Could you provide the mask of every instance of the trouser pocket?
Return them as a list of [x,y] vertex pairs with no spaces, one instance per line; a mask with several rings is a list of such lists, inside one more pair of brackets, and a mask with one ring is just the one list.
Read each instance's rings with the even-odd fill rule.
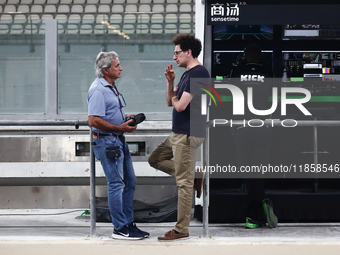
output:
[[101,159],[100,154],[100,145],[99,145],[94,142],[92,142],[92,149],[94,153],[97,160],[100,160]]

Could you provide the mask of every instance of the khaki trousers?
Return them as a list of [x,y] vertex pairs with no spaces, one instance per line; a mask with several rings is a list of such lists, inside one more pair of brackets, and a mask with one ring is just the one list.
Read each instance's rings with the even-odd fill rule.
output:
[[172,132],[170,136],[165,139],[153,152],[150,156],[148,161],[151,166],[168,174],[176,178],[176,183],[178,187],[178,205],[177,222],[174,229],[181,233],[189,233],[189,226],[191,215],[191,211],[193,195],[193,189],[195,174],[196,153],[198,147],[204,142],[204,138],[185,135]]

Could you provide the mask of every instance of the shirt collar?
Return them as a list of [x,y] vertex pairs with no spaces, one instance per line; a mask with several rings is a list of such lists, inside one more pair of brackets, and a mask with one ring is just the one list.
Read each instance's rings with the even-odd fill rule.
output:
[[[107,82],[103,77],[99,77],[101,78],[98,78],[101,85],[105,87],[111,86],[112,88],[112,85]],[[115,81],[113,84],[115,85]]]

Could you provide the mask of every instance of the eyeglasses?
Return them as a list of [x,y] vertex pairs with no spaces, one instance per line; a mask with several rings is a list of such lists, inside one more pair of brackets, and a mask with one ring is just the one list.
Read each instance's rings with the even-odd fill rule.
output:
[[180,55],[178,54],[184,51],[182,51],[174,51],[174,55],[176,56]]

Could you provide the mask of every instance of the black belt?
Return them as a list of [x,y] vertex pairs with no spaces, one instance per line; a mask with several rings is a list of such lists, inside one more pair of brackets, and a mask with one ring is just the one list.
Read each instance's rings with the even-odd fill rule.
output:
[[105,136],[113,136],[118,138],[122,138],[124,137],[123,135],[119,135],[112,133],[108,134],[102,133],[98,133],[94,131],[91,133],[93,133],[93,137],[96,139],[98,138],[96,137]]

